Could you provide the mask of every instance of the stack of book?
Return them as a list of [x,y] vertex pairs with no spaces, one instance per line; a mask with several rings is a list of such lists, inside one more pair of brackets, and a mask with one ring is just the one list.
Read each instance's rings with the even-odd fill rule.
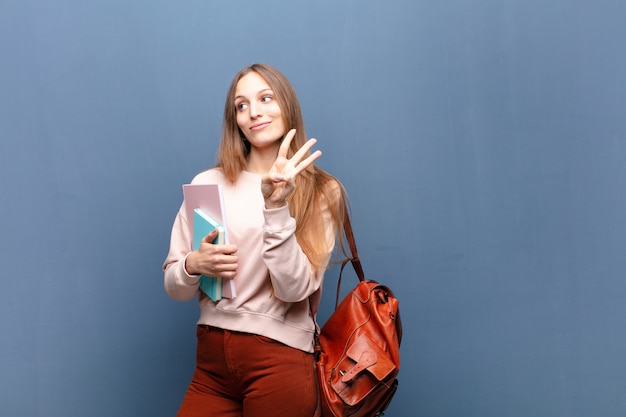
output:
[[[217,244],[228,244],[228,237],[220,184],[183,184],[184,201],[190,236],[193,236],[193,250],[197,250],[203,238],[213,230],[217,228],[219,232],[217,237],[212,243]],[[224,298],[234,298],[236,295],[235,280],[219,277],[201,276],[200,289],[213,300],[218,301]]]

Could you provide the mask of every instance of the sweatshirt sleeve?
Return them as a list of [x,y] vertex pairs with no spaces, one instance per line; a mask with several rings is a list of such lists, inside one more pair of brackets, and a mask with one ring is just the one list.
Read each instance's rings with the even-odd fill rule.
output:
[[167,294],[173,299],[177,301],[188,301],[194,298],[198,292],[200,281],[200,275],[189,275],[185,268],[185,263],[187,255],[192,251],[192,245],[187,228],[187,223],[183,213],[183,208],[182,206],[176,217],[172,228],[169,252],[163,265],[164,275],[164,287]]
[[290,214],[288,206],[276,209],[264,209],[263,244],[263,259],[270,272],[270,277],[276,297],[286,302],[300,302],[319,290],[323,283],[324,273],[335,243],[335,227],[327,206],[323,210],[324,223],[326,230],[327,254],[324,267],[314,271],[313,266],[299,245],[295,236],[296,224],[295,220]]

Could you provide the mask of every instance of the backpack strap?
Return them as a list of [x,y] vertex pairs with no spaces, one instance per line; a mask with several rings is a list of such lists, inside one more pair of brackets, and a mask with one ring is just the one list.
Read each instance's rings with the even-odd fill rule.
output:
[[[347,256],[342,262],[338,279],[335,307],[336,310],[339,304],[340,290],[343,270],[347,263],[351,263],[360,282],[365,280],[364,272],[359,258],[355,240],[351,224],[347,205],[344,205],[343,211],[344,217],[344,229],[343,231],[348,242],[350,252],[349,254],[343,253]],[[317,323],[316,325],[315,335],[317,339]],[[310,304],[311,315],[313,318],[312,308]]]
[[349,261],[351,262],[354,269],[360,281],[365,281],[364,274],[361,263],[359,258],[350,220],[350,217],[346,209],[344,217],[344,229],[345,235],[348,241],[351,256],[345,260],[342,266]]
[[348,242],[350,253],[342,262],[338,279],[335,304],[335,309],[337,309],[339,303],[340,291],[343,269],[349,261],[352,265],[360,282],[364,281],[365,278],[361,262],[359,257],[353,232],[347,207],[344,206],[344,233]]

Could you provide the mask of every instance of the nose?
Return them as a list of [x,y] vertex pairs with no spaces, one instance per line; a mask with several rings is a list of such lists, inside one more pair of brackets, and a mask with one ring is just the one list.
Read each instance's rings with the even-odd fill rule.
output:
[[251,102],[249,105],[249,107],[250,117],[254,119],[262,115],[260,103]]

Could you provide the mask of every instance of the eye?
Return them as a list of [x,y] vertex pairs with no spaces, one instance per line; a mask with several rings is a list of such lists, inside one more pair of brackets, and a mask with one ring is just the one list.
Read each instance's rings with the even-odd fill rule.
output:
[[244,102],[240,102],[235,104],[237,111],[243,111],[247,108],[247,104]]
[[273,97],[270,95],[264,95],[263,97],[262,95],[261,101],[262,103],[266,103],[272,101]]

